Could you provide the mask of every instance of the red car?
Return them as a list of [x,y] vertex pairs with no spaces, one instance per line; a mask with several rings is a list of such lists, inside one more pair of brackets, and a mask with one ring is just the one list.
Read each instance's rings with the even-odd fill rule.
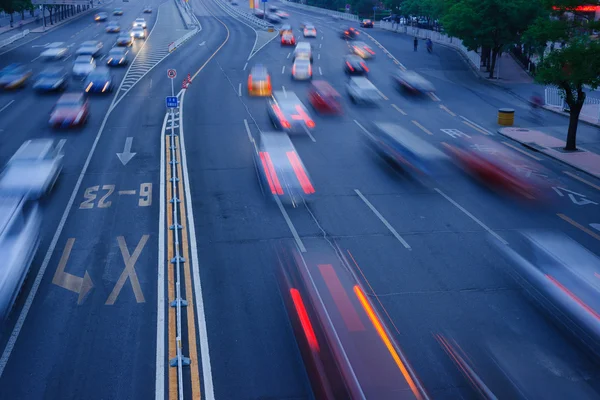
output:
[[49,122],[50,126],[54,128],[66,128],[84,125],[88,119],[89,113],[89,104],[83,93],[68,93],[62,95],[52,110]]
[[342,114],[343,112],[341,101],[341,95],[328,83],[326,81],[318,80],[319,81],[314,81],[309,89],[308,96],[310,104],[312,105],[314,109],[321,113],[328,114]]
[[290,33],[284,33],[281,37],[281,44],[282,46],[287,45],[294,46],[296,45],[296,41],[294,35]]

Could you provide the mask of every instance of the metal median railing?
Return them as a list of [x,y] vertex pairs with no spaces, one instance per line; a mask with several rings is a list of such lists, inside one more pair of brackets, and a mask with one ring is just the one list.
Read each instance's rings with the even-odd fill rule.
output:
[[0,42],[0,48],[1,48],[10,44],[22,38],[30,33],[29,29],[26,29],[21,32],[1,41]]
[[[544,105],[548,108],[552,108],[556,110],[568,112],[569,108],[565,100],[563,91],[556,87],[545,87],[545,97]],[[587,95],[580,114],[580,119],[589,122],[596,124],[600,123],[600,99]]]
[[293,7],[310,11],[317,13],[328,15],[341,19],[358,22],[358,16],[353,14],[336,11],[302,4],[289,1],[285,0],[280,1],[285,4]]
[[236,7],[232,6],[229,2],[221,0],[215,0],[215,3],[227,13],[232,16],[236,16],[242,18],[248,22],[256,26],[260,29],[267,30],[272,25],[263,20],[258,18],[254,15],[252,13],[243,11]]

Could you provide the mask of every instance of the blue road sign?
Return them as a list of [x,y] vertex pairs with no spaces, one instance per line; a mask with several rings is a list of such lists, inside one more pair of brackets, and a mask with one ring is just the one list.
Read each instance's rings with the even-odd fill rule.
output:
[[167,96],[166,99],[166,107],[169,108],[177,108],[178,106],[178,98],[175,96]]
[[376,11],[377,9],[377,7],[373,7],[373,11]]

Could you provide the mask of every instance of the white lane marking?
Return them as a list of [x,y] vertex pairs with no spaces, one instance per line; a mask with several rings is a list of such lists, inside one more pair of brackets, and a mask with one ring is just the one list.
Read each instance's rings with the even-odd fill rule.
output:
[[242,85],[243,84],[239,83],[238,90],[238,96],[241,97],[242,95]]
[[63,148],[67,141],[67,139],[60,139],[55,149],[55,152],[59,154],[61,153]]
[[322,44],[319,44],[319,48],[322,48]]
[[380,90],[376,88],[376,89],[379,93],[381,97],[387,101],[388,99],[389,101],[388,97],[385,96]]
[[316,142],[316,140],[312,134],[311,133],[309,129],[305,126],[304,125],[304,129],[306,133],[310,138],[313,142]]
[[396,105],[395,104],[391,104],[391,106],[399,112],[404,115],[407,115],[407,113],[401,109]]
[[4,111],[7,108],[13,103],[16,101],[14,100],[9,101],[5,106],[3,106],[0,110],[0,112]]
[[436,95],[434,94],[436,93],[430,92],[429,91],[429,96],[435,101],[441,101],[441,99]]
[[288,98],[287,97],[287,93],[285,87],[286,86],[282,86],[282,90],[284,94],[284,97]]
[[290,54],[289,52],[286,58],[289,59],[291,55],[291,51]]
[[490,135],[493,135],[493,133],[477,124],[474,122],[461,115],[458,116],[465,121],[466,121],[480,129]]
[[68,59],[72,56],[72,54],[69,54],[62,60],[65,61]]
[[41,53],[40,55],[31,60],[31,62],[33,62],[40,58],[41,57]]
[[437,192],[461,211],[469,217],[475,222],[498,240],[505,245],[508,245],[508,242],[501,237],[468,211],[438,188],[433,188]]
[[254,139],[252,135],[250,130],[249,125],[246,119],[244,119],[244,123],[248,137],[251,143],[253,143],[254,146],[256,151],[258,152],[258,150]]
[[304,253],[306,249],[303,243],[298,234],[296,229],[288,215],[287,212],[283,206],[279,197],[274,197],[275,201],[277,204],[293,236],[300,251]]
[[324,36],[321,36],[321,40],[325,39],[324,38]]
[[390,59],[391,58],[392,59],[399,65],[400,69],[405,70],[407,70],[407,68],[401,63],[392,55],[385,48],[385,47],[369,34],[364,31],[360,31],[364,34],[377,45],[382,49],[383,49],[386,54],[391,55]]
[[181,97],[180,118],[180,149],[183,175],[186,207],[189,221],[188,225],[192,262],[192,270],[196,300],[196,309],[199,333],[199,338],[203,377],[204,389],[205,393],[204,397],[209,400],[215,399],[210,357],[204,303],[200,278],[199,267],[197,243],[192,201],[186,155],[183,122],[184,101],[186,90],[184,89]]
[[281,72],[283,75],[285,71],[285,66],[283,66]]
[[400,241],[406,249],[411,249],[411,247],[398,233],[391,225],[381,214],[359,190],[355,188],[355,192],[361,199],[371,210],[390,231],[398,241]]
[[244,65],[243,70],[245,71],[247,67],[248,63],[246,62]]
[[321,67],[318,67],[318,68],[320,75],[324,75],[323,74]]
[[320,60],[321,56],[320,52],[318,55],[318,60]]
[[165,318],[165,286],[164,273],[165,263],[164,265],[165,253],[163,243],[165,243],[165,207],[166,201],[165,197],[166,193],[165,172],[165,141],[163,137],[170,114],[166,113],[163,122],[161,138],[160,175],[160,190],[159,227],[158,266],[157,315],[157,331],[156,372],[155,379],[156,383],[155,390],[156,393],[162,393],[164,399],[165,367],[166,360],[165,357],[165,327],[166,323]]
[[106,54],[102,55],[98,60],[103,60],[101,59],[105,58]]
[[371,133],[356,120],[354,120],[355,124],[356,124],[366,133],[371,136],[372,136]]

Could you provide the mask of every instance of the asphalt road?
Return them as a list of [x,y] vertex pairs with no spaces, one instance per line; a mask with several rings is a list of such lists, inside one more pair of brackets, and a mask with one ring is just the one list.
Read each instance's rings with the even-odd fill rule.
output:
[[[476,78],[460,55],[453,50],[436,46],[435,53],[413,52],[410,38],[374,29],[363,32],[363,38],[378,54],[370,63],[370,78],[385,97],[379,108],[364,109],[346,99],[342,57],[350,51],[336,29],[342,22],[281,5],[291,14],[289,21],[300,39],[299,22],[314,21],[319,35],[313,39],[315,79],[325,79],[344,96],[344,116],[329,118],[313,115],[317,125],[312,138],[300,134],[291,138],[312,179],[317,193],[309,203],[283,211],[263,197],[257,180],[251,138],[272,129],[264,98],[249,98],[246,85],[249,68],[260,62],[270,70],[274,90],[294,91],[304,102],[309,84],[291,80],[292,48],[281,47],[277,38],[248,59],[256,42],[255,30],[226,13],[212,0],[189,0],[203,30],[168,57],[164,46],[187,33],[172,2],[152,3],[155,12],[147,17],[151,34],[144,47],[135,44],[136,68],[115,72],[117,82],[124,82],[109,113],[113,96],[91,98],[91,121],[81,132],[57,133],[47,128],[47,118],[56,96],[36,96],[30,88],[0,94],[0,131],[0,163],[4,163],[25,139],[40,137],[66,138],[66,165],[53,195],[43,202],[45,217],[41,247],[17,304],[1,332],[0,396],[15,399],[50,398],[136,399],[177,398],[177,371],[167,366],[175,351],[175,310],[167,305],[174,293],[169,205],[169,175],[161,175],[161,145],[170,161],[169,137],[164,136],[164,97],[172,91],[164,70],[176,67],[175,93],[188,73],[194,80],[185,93],[176,151],[186,158],[176,166],[180,174],[184,266],[182,286],[189,305],[183,309],[182,346],[192,365],[184,367],[183,386],[184,398],[251,399],[302,399],[314,397],[275,278],[277,244],[294,241],[292,227],[307,249],[328,249],[333,242],[361,269],[366,285],[428,393],[435,399],[475,398],[475,393],[440,345],[442,336],[463,350],[482,379],[501,398],[597,398],[600,385],[598,367],[574,342],[528,300],[508,274],[508,267],[491,243],[500,239],[519,249],[518,229],[561,230],[600,255],[600,246],[590,224],[600,223],[599,181],[524,148],[517,149],[536,162],[558,192],[548,190],[553,202],[545,207],[525,206],[498,195],[451,169],[437,183],[419,184],[408,180],[381,160],[364,144],[362,128],[374,121],[399,123],[438,147],[467,136],[486,136],[507,146],[517,146],[496,134],[495,114],[499,106],[517,108],[517,125],[531,127],[536,123],[520,117],[527,107],[515,96]],[[113,39],[87,15],[4,54],[0,67],[13,62],[27,63],[37,73],[45,66],[36,58],[47,43],[63,41],[75,47],[84,40],[104,40],[106,49]],[[436,95],[420,102],[396,92],[389,77],[400,65],[419,71],[437,87]],[[124,3],[123,27],[141,14],[143,4]],[[560,132],[568,123],[565,118],[548,113],[544,127]],[[124,166],[117,157],[130,137],[135,156]],[[78,290],[67,290],[61,267],[79,284]],[[329,259],[332,254],[310,254],[312,260]],[[596,134],[589,127],[581,126],[588,136]],[[402,244],[389,226],[407,243]]]

